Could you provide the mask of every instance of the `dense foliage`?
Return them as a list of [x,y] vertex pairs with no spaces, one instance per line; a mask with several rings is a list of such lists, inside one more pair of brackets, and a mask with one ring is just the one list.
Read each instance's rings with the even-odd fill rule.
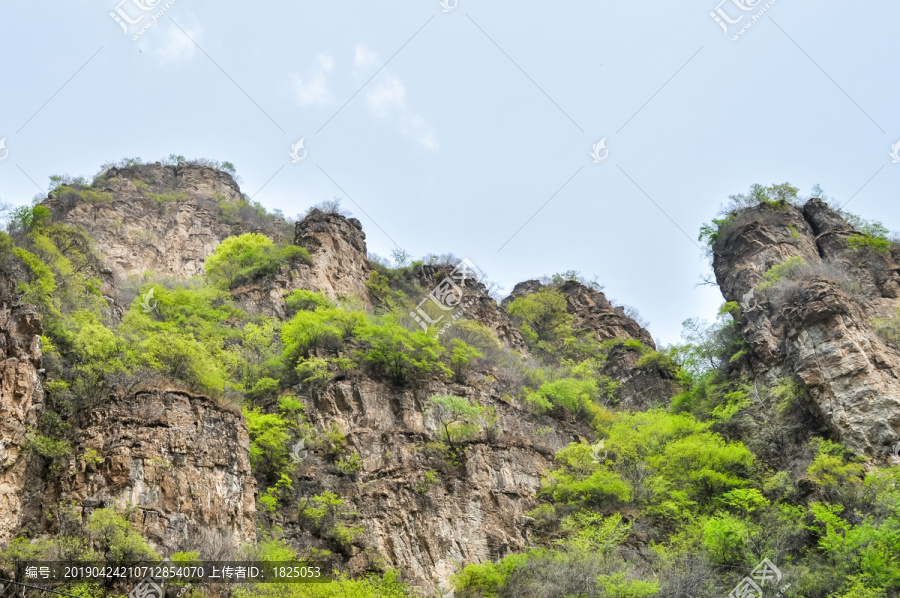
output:
[[[531,357],[525,358],[501,345],[492,329],[472,320],[459,320],[440,338],[409,320],[415,297],[425,296],[413,273],[422,263],[397,254],[394,268],[374,260],[368,286],[376,308],[367,312],[351,297],[336,300],[306,289],[285,296],[286,318],[247,314],[233,300],[232,289],[311,260],[303,247],[279,244],[259,233],[236,234],[220,244],[197,279],[177,281],[143,278],[132,281],[133,298],[120,317],[112,313],[100,289],[101,261],[88,234],[54,220],[44,206],[19,208],[0,239],[0,265],[25,273],[19,287],[25,300],[38,306],[45,326],[46,410],[25,443],[52,475],[71,463],[103,462],[98,454],[73,455],[71,423],[76,413],[101,402],[111,389],[178,385],[207,395],[244,416],[251,441],[250,460],[259,485],[259,541],[230,556],[269,560],[318,559],[339,569],[333,583],[246,586],[234,590],[233,597],[405,597],[412,592],[363,539],[363,522],[337,490],[318,487],[301,463],[310,450],[322,458],[322,468],[350,483],[359,473],[363,459],[339,427],[316,429],[308,401],[334,382],[365,375],[396,391],[420,397],[424,417],[433,427],[416,448],[429,465],[408,483],[424,502],[433,486],[466,474],[465,462],[478,444],[496,442],[501,433],[496,402],[473,398],[490,394],[535,418],[576,420],[592,433],[555,453],[555,468],[544,475],[537,504],[525,523],[533,548],[484,562],[461,563],[452,580],[457,598],[617,598],[725,596],[765,558],[779,567],[786,598],[894,598],[900,595],[900,470],[872,467],[831,439],[810,429],[802,386],[789,377],[764,385],[741,376],[748,350],[740,338],[741,306],[726,302],[715,323],[686,320],[683,344],[654,351],[635,340],[599,341],[577,329],[560,286],[579,277],[571,272],[550,277],[538,292],[511,300],[506,309],[521,331]],[[129,524],[133,512],[99,508],[83,519],[70,505],[56,505],[49,512],[59,532],[54,540],[17,538],[0,550],[0,567],[4,572],[23,559],[74,557],[113,561],[125,558],[159,558]],[[680,382],[682,391],[663,405],[641,412],[623,411],[617,401],[619,385],[605,372],[612,351],[633,351],[638,369],[660,371]],[[736,208],[754,206],[779,211],[797,200],[797,189],[783,183],[732,198]],[[798,257],[772,267],[757,290],[774,294],[810,269]],[[860,254],[881,253],[889,242],[883,227],[860,221],[848,245]],[[55,192],[95,203],[108,199],[80,181],[59,179]],[[340,567],[351,554],[372,554],[370,575],[351,578]],[[884,341],[900,346],[899,318],[875,322]],[[285,541],[284,527],[289,521],[314,538],[301,548]],[[56,588],[78,596],[108,596],[107,589],[85,583]],[[702,231],[712,245],[736,217],[733,211]],[[474,385],[486,393],[433,394],[428,387]],[[208,559],[210,544],[199,543],[194,553]]]

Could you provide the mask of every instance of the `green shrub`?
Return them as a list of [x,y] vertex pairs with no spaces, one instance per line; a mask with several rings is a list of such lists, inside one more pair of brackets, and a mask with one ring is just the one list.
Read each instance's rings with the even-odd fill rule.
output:
[[340,459],[336,462],[336,466],[341,473],[345,475],[349,475],[359,470],[362,465],[362,458],[355,451],[350,454]]
[[292,311],[314,311],[319,308],[334,308],[336,303],[321,293],[307,290],[295,290],[285,298],[285,304],[288,309]]
[[507,311],[521,322],[520,327],[527,343],[532,349],[545,356],[549,356],[558,352],[564,339],[572,336],[571,323],[573,319],[571,315],[567,313],[567,302],[565,297],[558,289],[551,287],[543,287],[536,292],[516,299],[509,303]]
[[758,286],[761,291],[772,287],[779,281],[783,279],[794,279],[805,270],[809,267],[803,258],[798,256],[792,256],[781,263],[769,268],[765,274],[766,281]]
[[728,514],[721,514],[708,519],[703,529],[703,543],[710,553],[715,562],[726,565],[739,563],[744,559],[749,532],[746,522]]
[[465,381],[464,370],[485,355],[478,349],[469,345],[460,339],[456,338],[451,341],[452,347],[450,354],[450,364],[457,381],[461,383]]
[[167,203],[176,203],[187,199],[187,195],[182,193],[174,194],[160,194],[148,193],[148,196],[154,200],[158,205],[163,205]]
[[439,359],[445,350],[439,342],[425,331],[419,330],[411,332],[400,324],[393,316],[385,316],[376,320],[369,321],[356,332],[356,337],[363,341],[366,347],[362,353],[366,361],[373,366],[375,373],[388,377],[394,384],[403,385],[416,380],[432,372],[447,374],[451,372]]
[[460,444],[472,440],[482,428],[487,410],[479,405],[465,398],[449,395],[439,396],[435,395],[429,398],[426,405],[425,412],[434,416],[438,423],[441,438],[452,449],[457,448]]
[[90,516],[85,527],[86,531],[97,545],[105,561],[118,563],[153,560],[158,560],[159,556],[137,532],[133,531],[127,519],[111,507],[96,509]]
[[246,422],[251,441],[249,456],[253,471],[264,479],[271,481],[276,480],[288,472],[289,466],[288,446],[290,423],[280,414],[276,413],[264,414],[258,408],[251,410],[245,408],[243,412]]
[[267,236],[257,233],[247,233],[225,239],[206,260],[205,267],[207,276],[214,282],[226,288],[232,288],[261,276],[274,274],[281,264],[289,264],[300,261],[311,265],[312,261],[306,249],[293,245],[277,245]]
[[867,249],[875,253],[881,254],[885,254],[890,250],[892,243],[890,236],[890,232],[881,222],[868,222],[858,218],[848,218],[859,230],[859,234],[852,235],[847,240],[849,248],[857,251]]

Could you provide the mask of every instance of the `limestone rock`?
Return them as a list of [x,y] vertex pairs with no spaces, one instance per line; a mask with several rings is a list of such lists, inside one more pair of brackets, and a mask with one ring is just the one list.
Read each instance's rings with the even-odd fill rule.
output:
[[23,495],[25,487],[30,483],[27,477],[28,456],[23,450],[27,429],[35,425],[43,407],[43,392],[40,367],[42,354],[39,339],[42,329],[40,318],[31,306],[11,305],[6,297],[0,297],[0,543],[8,541],[23,519]]
[[[80,506],[85,519],[93,507],[111,505],[121,509],[136,507],[135,521],[139,530],[150,542],[165,553],[183,549],[206,531],[224,535],[232,546],[255,539],[255,481],[250,471],[248,434],[242,416],[217,406],[208,399],[181,391],[141,391],[129,396],[112,396],[91,409],[78,424],[78,439],[68,473],[51,490],[46,500],[47,507],[59,501],[73,502]],[[91,449],[101,461],[82,457]]]
[[[770,382],[776,377],[795,375],[808,389],[812,409],[834,436],[859,453],[886,459],[900,438],[900,351],[876,335],[873,319],[896,317],[900,285],[894,255],[850,248],[846,240],[858,233],[842,215],[815,198],[800,209],[786,204],[778,208],[764,205],[740,212],[721,232],[714,249],[714,270],[725,299],[742,304],[740,331],[751,350],[751,368],[759,379]],[[809,267],[800,275],[762,292],[759,287],[767,271],[791,257],[801,257]]]

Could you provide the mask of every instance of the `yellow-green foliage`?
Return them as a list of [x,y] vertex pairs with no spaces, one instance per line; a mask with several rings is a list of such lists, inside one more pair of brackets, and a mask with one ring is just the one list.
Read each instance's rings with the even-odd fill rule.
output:
[[509,313],[520,320],[521,329],[526,341],[531,348],[549,356],[559,351],[559,345],[568,337],[573,336],[571,327],[572,317],[566,310],[567,304],[565,296],[558,289],[551,287],[543,287],[536,292],[513,300],[506,309]]
[[485,418],[488,412],[485,408],[466,398],[450,395],[439,396],[435,395],[429,398],[426,405],[426,413],[433,415],[438,422],[441,439],[452,448],[462,443],[472,440],[485,424]]
[[395,384],[402,385],[430,373],[447,374],[452,373],[440,359],[445,350],[438,340],[425,331],[418,329],[412,331],[400,324],[394,315],[387,315],[369,320],[356,331],[355,336],[364,342],[367,348],[360,354],[364,360],[373,366],[375,372],[387,377]]
[[293,245],[276,244],[267,236],[257,233],[246,233],[225,239],[207,259],[205,265],[207,276],[215,283],[226,288],[233,288],[260,276],[270,275],[275,273],[281,265],[302,261],[311,266],[312,262],[307,249]]
[[848,238],[848,247],[857,251],[866,249],[879,254],[885,254],[890,250],[892,243],[891,239],[889,238],[890,232],[881,222],[870,222],[857,218],[851,218],[851,223],[855,224],[859,230],[858,234],[853,235]]
[[272,413],[263,413],[261,408],[249,409],[245,408],[243,412],[251,441],[250,450],[251,464],[255,473],[270,482],[280,479],[292,469],[289,458],[290,440],[292,431],[305,431],[304,406],[294,398],[286,397],[280,400],[278,412]]
[[159,205],[163,205],[167,203],[175,203],[179,201],[187,200],[187,195],[182,193],[172,194],[162,194],[148,193],[147,195],[155,201]]
[[113,197],[111,193],[104,191],[100,191],[87,187],[73,187],[65,185],[61,185],[54,190],[56,195],[63,198],[74,196],[83,201],[95,204],[105,204],[112,203]]
[[764,290],[772,287],[779,281],[783,279],[791,279],[796,277],[807,268],[807,264],[803,258],[798,256],[792,256],[780,264],[773,266],[765,273],[766,281],[759,285],[759,290]]
[[146,560],[158,560],[158,555],[140,535],[132,529],[127,519],[111,507],[95,510],[90,516],[86,525],[85,529],[97,546],[98,550],[106,561],[119,563]]

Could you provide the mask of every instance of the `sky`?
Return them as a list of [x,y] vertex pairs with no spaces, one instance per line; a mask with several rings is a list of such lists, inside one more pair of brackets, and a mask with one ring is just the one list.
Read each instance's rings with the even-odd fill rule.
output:
[[362,222],[370,251],[388,257],[398,247],[415,256],[449,253],[469,258],[509,293],[517,282],[572,269],[604,285],[607,297],[640,310],[657,341],[679,342],[682,320],[693,317],[713,319],[723,299],[717,288],[699,284],[712,270],[697,241],[699,226],[716,216],[731,194],[745,192],[751,184],[791,182],[807,195],[815,183],[848,210],[900,230],[900,204],[897,200],[900,122],[895,23],[900,22],[900,3],[875,0],[864,5],[830,1],[740,0],[683,2],[571,0],[567,2],[434,0],[225,3],[202,0],[76,0],[64,3],[7,2],[0,2],[0,37],[5,54],[0,70],[0,200],[22,205],[47,188],[51,174],[92,177],[104,163],[132,156],[155,162],[171,154],[233,162],[244,191],[267,208],[293,216],[335,196]]

